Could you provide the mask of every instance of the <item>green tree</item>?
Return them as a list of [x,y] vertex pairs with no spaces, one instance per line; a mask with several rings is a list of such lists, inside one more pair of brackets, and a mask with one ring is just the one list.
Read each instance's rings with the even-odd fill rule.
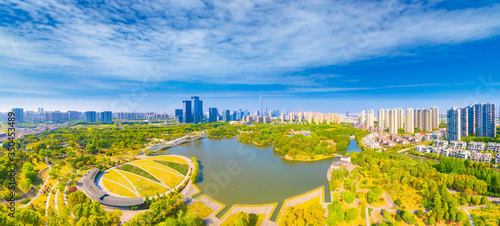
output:
[[354,220],[358,217],[359,213],[357,209],[355,208],[351,208],[347,210],[345,214],[345,220],[348,224],[349,223],[353,220]]
[[344,191],[341,196],[343,200],[344,199],[348,204],[349,202],[349,204],[353,202],[356,197],[355,193],[354,193],[350,191]]

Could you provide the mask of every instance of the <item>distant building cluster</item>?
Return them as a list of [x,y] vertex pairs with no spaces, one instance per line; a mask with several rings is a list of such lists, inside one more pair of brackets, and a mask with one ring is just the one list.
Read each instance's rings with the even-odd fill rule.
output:
[[[404,132],[413,134],[415,132],[415,128],[424,131],[432,131],[435,129],[439,128],[439,111],[437,107],[433,107],[428,109],[416,109],[408,108],[404,110],[402,108],[386,109],[379,109],[377,117],[376,118],[374,110],[362,111],[361,112],[358,117],[358,122],[354,126],[358,128],[368,130],[373,132],[382,133],[387,129],[390,134],[398,134],[399,129],[404,129]],[[375,128],[375,121],[377,122],[377,126]]]
[[486,104],[480,103],[482,104],[471,105],[467,107],[461,108],[451,108],[448,112],[447,116],[448,140],[459,140],[473,134],[477,137],[489,137],[496,138],[496,108],[495,104],[488,103]]
[[[500,163],[500,143],[490,143],[486,144],[482,142],[469,142],[468,146],[466,141],[456,141],[436,140],[433,146],[428,146],[420,145],[415,147],[415,150],[422,154],[427,153],[432,153],[443,156],[459,158],[465,160],[469,159],[475,162],[480,162],[491,163],[493,155],[495,156],[494,164]],[[480,153],[486,150],[492,153]]]

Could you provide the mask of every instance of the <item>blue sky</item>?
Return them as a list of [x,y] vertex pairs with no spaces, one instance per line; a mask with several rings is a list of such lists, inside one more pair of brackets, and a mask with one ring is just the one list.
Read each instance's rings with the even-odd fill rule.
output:
[[182,100],[198,94],[204,101],[205,112],[210,107],[257,110],[261,93],[264,97],[264,106],[287,111],[355,112],[365,109],[438,106],[442,109],[478,102],[499,102],[500,78],[500,4],[496,1],[325,1],[321,0],[305,1],[198,1],[194,0],[172,1],[107,1],[96,3],[92,1],[7,1],[0,4],[0,111],[6,111],[13,107],[32,109],[43,107],[47,110],[79,110],[150,111],[172,113],[174,108],[180,108]]

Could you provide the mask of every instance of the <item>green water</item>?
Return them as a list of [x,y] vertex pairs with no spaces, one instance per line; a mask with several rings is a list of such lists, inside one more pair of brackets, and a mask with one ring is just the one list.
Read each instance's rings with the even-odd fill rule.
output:
[[[204,139],[197,142],[187,144],[170,149],[167,153],[182,155],[189,157],[193,156],[197,158],[200,163],[200,175],[198,185],[202,192],[227,205],[238,204],[264,204],[277,202],[315,189],[321,186],[327,185],[326,173],[334,158],[312,162],[298,162],[285,160],[270,147],[259,147],[254,145],[241,143],[234,139]],[[349,152],[360,151],[353,140],[349,148]]]

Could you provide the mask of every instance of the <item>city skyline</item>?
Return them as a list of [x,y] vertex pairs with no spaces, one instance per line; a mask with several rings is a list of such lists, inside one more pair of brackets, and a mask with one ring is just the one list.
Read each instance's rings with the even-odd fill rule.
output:
[[[184,96],[204,96],[205,106],[217,106],[221,109],[237,109],[242,108],[262,111],[258,97],[263,94],[265,106],[285,111],[358,112],[364,109],[389,108],[394,105],[417,108],[430,105],[445,109],[481,102],[499,103],[498,92],[500,88],[498,61],[495,53],[500,50],[500,5],[487,2],[420,2],[408,3],[384,1],[380,2],[323,2],[287,4],[271,2],[266,3],[249,1],[246,8],[228,8],[213,2],[163,3],[157,7],[136,9],[133,14],[127,3],[121,1],[113,7],[71,4],[64,5],[67,10],[59,10],[62,5],[5,3],[16,11],[0,11],[5,19],[0,24],[0,71],[4,84],[0,90],[1,111],[5,112],[14,106],[32,110],[42,106],[49,110],[61,110],[131,112],[164,112],[173,113]],[[173,7],[179,12],[188,12],[199,17],[191,20],[186,16],[162,10]]]

